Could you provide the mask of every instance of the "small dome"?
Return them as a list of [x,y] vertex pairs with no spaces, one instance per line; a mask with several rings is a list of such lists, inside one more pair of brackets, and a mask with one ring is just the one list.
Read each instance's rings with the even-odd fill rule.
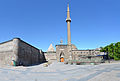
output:
[[72,50],[77,50],[77,48],[73,43],[72,46]]

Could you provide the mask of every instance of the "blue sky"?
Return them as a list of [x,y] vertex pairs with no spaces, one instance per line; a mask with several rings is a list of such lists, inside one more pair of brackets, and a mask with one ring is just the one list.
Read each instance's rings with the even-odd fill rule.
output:
[[[11,39],[15,37],[18,37],[32,45],[44,51],[46,51],[51,43],[55,46],[57,44],[59,44],[61,39],[62,39],[65,44],[67,43],[67,25],[65,21],[66,19],[67,4],[68,0],[0,0],[0,42],[3,42]],[[79,49],[91,49],[100,47],[111,43],[120,41],[120,0],[69,0],[70,2],[70,10],[72,22],[71,23],[71,39],[72,43],[76,45]]]

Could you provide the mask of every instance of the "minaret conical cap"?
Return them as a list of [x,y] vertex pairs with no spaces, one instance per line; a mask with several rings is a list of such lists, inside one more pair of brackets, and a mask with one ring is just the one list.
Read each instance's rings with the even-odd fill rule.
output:
[[70,14],[69,5],[68,3],[67,8],[67,17],[66,22],[69,22],[67,21],[71,22]]
[[67,6],[67,11],[69,11],[69,3]]

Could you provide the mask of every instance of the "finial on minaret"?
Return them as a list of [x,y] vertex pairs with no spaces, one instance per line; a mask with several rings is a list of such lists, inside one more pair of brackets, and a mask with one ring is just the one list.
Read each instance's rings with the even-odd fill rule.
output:
[[61,39],[60,44],[63,44],[63,40],[62,41]]
[[69,2],[67,6],[67,11],[69,11]]
[[67,20],[66,18],[67,26],[67,39],[68,45],[71,45],[71,38],[70,25],[71,20],[70,15],[69,5],[68,3],[67,10]]

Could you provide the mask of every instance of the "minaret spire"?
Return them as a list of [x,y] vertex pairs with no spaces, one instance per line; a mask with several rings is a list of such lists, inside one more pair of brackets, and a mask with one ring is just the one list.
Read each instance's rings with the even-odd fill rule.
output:
[[66,22],[70,21],[71,22],[70,14],[69,5],[68,3],[67,8],[67,17]]
[[70,25],[71,21],[70,14],[69,5],[68,3],[67,10],[67,20],[66,18],[67,26],[67,41],[68,45],[71,45],[71,38]]

